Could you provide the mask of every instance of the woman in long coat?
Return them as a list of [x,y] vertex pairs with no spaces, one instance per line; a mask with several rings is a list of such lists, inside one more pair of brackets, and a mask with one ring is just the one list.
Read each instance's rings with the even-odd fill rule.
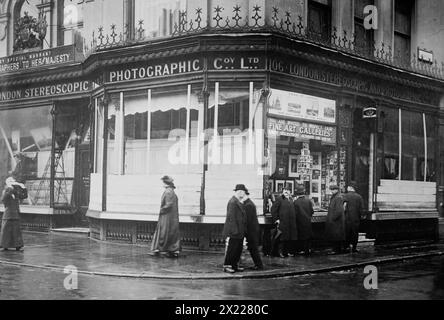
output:
[[344,205],[344,201],[343,197],[339,194],[339,190],[338,186],[333,186],[329,188],[332,190],[333,194],[330,200],[325,226],[325,232],[327,240],[332,242],[333,248],[335,253],[341,253],[345,240],[345,220]]
[[298,233],[298,239],[299,245],[306,255],[310,254],[311,246],[311,242],[313,235],[312,224],[311,220],[314,213],[312,201],[305,196],[305,188],[302,186],[297,186],[296,193],[296,199],[294,202],[296,217]]
[[160,255],[161,253],[165,253],[170,257],[178,257],[181,248],[179,228],[178,198],[174,191],[175,187],[172,178],[168,176],[164,176],[162,180],[165,186],[165,190],[161,199],[161,205],[158,223],[153,237],[151,249],[154,255]]
[[20,212],[19,207],[19,201],[27,198],[27,191],[24,185],[16,182],[14,178],[11,177],[6,180],[6,187],[3,192],[1,199],[4,205],[5,209],[2,219],[2,222],[0,236],[0,247],[7,251],[10,248],[14,248],[18,251],[23,250],[24,243],[23,242],[22,233],[20,227],[20,220],[19,216]]
[[292,199],[290,195],[290,189],[286,186],[283,191],[283,194],[277,198],[271,209],[271,212],[274,222],[278,222],[278,228],[282,233],[279,240],[280,242],[280,251],[282,251],[278,254],[282,257],[287,257],[289,253],[294,254],[294,248],[295,242],[298,239],[297,234],[296,216],[294,204]]

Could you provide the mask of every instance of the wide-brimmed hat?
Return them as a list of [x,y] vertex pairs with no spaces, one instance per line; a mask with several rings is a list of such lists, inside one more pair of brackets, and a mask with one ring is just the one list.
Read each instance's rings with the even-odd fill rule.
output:
[[339,186],[337,185],[330,185],[329,189],[332,190],[339,190]]
[[248,190],[245,186],[244,184],[237,184],[234,190],[235,191],[242,190],[246,192],[247,194]]
[[305,195],[306,190],[304,186],[302,185],[297,185],[295,189],[295,194],[298,195]]
[[166,175],[161,178],[161,179],[164,183],[169,184],[173,184],[174,180],[169,176]]

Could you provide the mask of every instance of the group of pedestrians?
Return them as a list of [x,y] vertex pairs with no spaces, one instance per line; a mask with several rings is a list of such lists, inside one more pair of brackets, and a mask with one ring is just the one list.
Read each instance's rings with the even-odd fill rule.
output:
[[[272,255],[284,258],[299,253],[307,255],[311,254],[311,242],[313,237],[312,222],[312,217],[314,213],[312,202],[306,195],[306,191],[303,185],[297,185],[294,199],[289,188],[286,184],[282,193],[272,205],[271,212],[275,227],[273,234],[275,246],[272,250]],[[233,273],[245,270],[239,265],[245,241],[254,263],[253,270],[262,270],[264,266],[258,249],[260,242],[260,229],[255,203],[249,198],[249,192],[244,184],[237,184],[234,190],[234,194],[228,203],[226,219],[223,230],[223,235],[227,242],[224,264],[224,272]],[[332,243],[334,253],[357,252],[360,220],[364,212],[364,200],[356,191],[356,184],[352,182],[348,186],[346,194],[340,194],[338,186],[330,186],[332,194],[329,205],[325,226],[325,238]],[[178,259],[181,249],[179,226],[178,198],[175,192],[174,180],[167,175],[161,178],[165,189],[162,196],[158,222],[151,245],[151,255],[156,256],[165,256]],[[20,210],[19,206],[20,200],[27,198],[27,191],[25,185],[16,181],[12,176],[6,179],[6,186],[2,193],[1,201],[3,202],[5,209],[2,219],[0,238],[0,246],[4,251],[14,247],[18,252],[24,249],[19,217]]]

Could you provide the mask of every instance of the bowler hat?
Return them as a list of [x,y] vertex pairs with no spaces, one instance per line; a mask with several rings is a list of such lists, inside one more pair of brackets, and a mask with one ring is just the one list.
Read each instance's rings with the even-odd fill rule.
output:
[[338,185],[330,185],[329,189],[330,187],[330,190],[339,190],[339,189]]
[[174,180],[169,176],[166,175],[161,178],[161,179],[164,183],[169,184],[173,184]]
[[248,190],[245,186],[244,184],[237,184],[234,190],[235,191],[242,190],[246,192],[247,194]]

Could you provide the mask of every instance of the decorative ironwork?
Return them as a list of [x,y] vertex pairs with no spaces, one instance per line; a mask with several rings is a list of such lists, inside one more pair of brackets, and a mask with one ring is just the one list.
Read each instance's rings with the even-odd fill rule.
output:
[[[293,16],[290,11],[282,11],[276,7],[272,7],[269,20],[264,19],[266,14],[261,6],[256,5],[252,8],[251,17],[243,13],[251,12],[239,5],[232,7],[231,11],[227,10],[221,5],[212,8],[212,16],[204,20],[202,8],[197,8],[194,12],[180,11],[171,32],[167,37],[175,37],[199,33],[212,32],[257,32],[261,31],[278,33],[289,37],[346,52],[375,61],[433,77],[444,79],[444,62],[440,66],[436,60],[432,62],[420,62],[416,54],[410,56],[404,52],[396,51],[390,46],[382,42],[378,43],[369,39],[357,39],[356,34],[348,34],[346,30],[339,31],[334,26],[330,32],[318,31],[315,27],[304,23],[302,16]],[[141,42],[151,40],[155,37],[147,34],[143,27],[144,21],[140,20],[134,31],[134,35],[130,34],[129,27],[125,26],[122,33],[117,34],[116,26],[112,24],[109,36],[105,34],[103,27],[98,28],[97,33],[93,33],[91,44],[84,46],[92,52],[108,49],[112,47],[124,46],[134,42]]]

